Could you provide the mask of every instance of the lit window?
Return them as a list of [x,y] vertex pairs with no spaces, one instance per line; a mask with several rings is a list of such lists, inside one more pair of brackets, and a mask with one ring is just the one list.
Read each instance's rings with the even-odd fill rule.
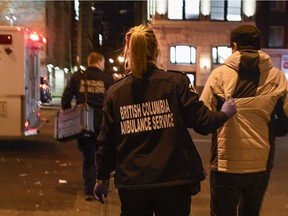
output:
[[180,20],[184,17],[182,15],[183,13],[182,14],[183,1],[181,0],[168,0],[168,18],[171,19],[176,19]]
[[186,74],[188,77],[190,81],[190,82],[193,86],[194,88],[196,85],[196,72],[186,72]]
[[184,20],[199,19],[200,9],[200,0],[168,0],[168,19],[180,20]]
[[170,47],[170,59],[171,63],[178,64],[195,64],[196,62],[196,48],[194,47],[182,45],[178,45],[180,46],[174,46]]
[[216,20],[237,21],[241,21],[241,13],[242,9],[241,4],[241,0],[226,0],[228,1],[222,0],[218,0],[216,1],[211,1],[211,20]]
[[227,46],[217,46],[212,48],[212,58],[213,64],[223,64],[226,59],[232,54],[232,49]]
[[224,10],[225,4],[224,0],[220,0],[216,1],[211,1],[211,19],[214,20],[224,20]]
[[199,19],[200,8],[200,4],[199,0],[186,0],[185,3],[185,19]]
[[79,0],[75,0],[74,3],[75,16],[75,20],[79,21],[79,7],[80,5]]
[[272,26],[270,27],[269,38],[269,47],[284,47],[284,27],[280,26]]
[[241,21],[241,0],[230,0],[229,2],[228,0],[227,15],[227,21]]
[[147,17],[150,21],[152,19],[155,14],[155,1],[153,0],[147,0]]
[[99,34],[98,37],[99,41],[99,45],[102,46],[103,44],[103,38],[102,34]]

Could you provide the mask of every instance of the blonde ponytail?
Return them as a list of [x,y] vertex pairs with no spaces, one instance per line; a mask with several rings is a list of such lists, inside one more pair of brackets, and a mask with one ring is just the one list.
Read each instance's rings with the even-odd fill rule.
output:
[[131,71],[133,76],[139,78],[143,78],[143,73],[147,71],[147,63],[150,62],[155,63],[157,58],[158,50],[158,44],[154,33],[152,29],[145,25],[140,25],[133,28],[132,27],[125,37],[126,41],[124,52],[124,55],[128,62],[128,67],[127,69]]

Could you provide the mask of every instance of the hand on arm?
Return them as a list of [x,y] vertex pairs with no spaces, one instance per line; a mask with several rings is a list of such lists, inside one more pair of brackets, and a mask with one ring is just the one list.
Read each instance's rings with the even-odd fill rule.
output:
[[225,113],[228,118],[231,118],[235,113],[236,115],[237,109],[236,104],[234,100],[232,99],[225,101],[223,105],[222,106],[221,111]]

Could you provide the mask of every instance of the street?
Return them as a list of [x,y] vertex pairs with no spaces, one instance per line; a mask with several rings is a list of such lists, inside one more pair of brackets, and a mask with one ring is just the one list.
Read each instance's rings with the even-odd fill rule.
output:
[[[76,215],[87,216],[93,215],[102,216],[116,216],[120,214],[120,206],[117,191],[114,186],[112,181],[110,187],[110,192],[103,205],[96,201],[88,202],[84,200],[82,186],[82,156],[77,148],[76,142],[72,141],[61,143],[54,140],[53,135],[53,117],[58,108],[50,109],[46,107],[41,110],[42,116],[47,118],[49,121],[41,131],[39,135],[19,139],[7,140],[0,140],[0,171],[1,175],[0,182],[0,216],[10,216],[14,215],[21,216],[72,216]],[[277,138],[275,165],[273,170],[269,187],[264,200],[262,209],[261,216],[284,216],[288,214],[288,136]],[[192,199],[192,209],[191,216],[209,216],[209,175],[206,180],[202,182],[201,192]],[[191,131],[192,136],[201,155],[206,172],[209,174],[210,136],[205,137],[198,135]]]

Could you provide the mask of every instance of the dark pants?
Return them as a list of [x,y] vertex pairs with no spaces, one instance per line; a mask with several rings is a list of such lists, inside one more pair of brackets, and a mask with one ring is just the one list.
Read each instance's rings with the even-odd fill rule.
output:
[[190,212],[191,202],[191,196],[188,184],[181,186],[168,187],[149,189],[129,190],[119,189],[118,191],[121,203],[121,216],[153,216],[153,212],[157,216],[189,216]]
[[211,199],[210,203],[211,213],[210,211],[211,216],[237,216],[237,211],[239,216],[258,216],[260,211],[261,205],[266,189],[267,189],[271,171],[259,172],[260,173],[243,174],[233,174],[211,171],[210,176],[210,183]]
[[97,172],[96,169],[96,156],[97,146],[96,137],[93,137],[89,138],[84,138],[78,139],[78,147],[80,151],[81,151],[83,156],[82,173],[83,178],[84,182],[84,194],[87,195],[93,195]]

